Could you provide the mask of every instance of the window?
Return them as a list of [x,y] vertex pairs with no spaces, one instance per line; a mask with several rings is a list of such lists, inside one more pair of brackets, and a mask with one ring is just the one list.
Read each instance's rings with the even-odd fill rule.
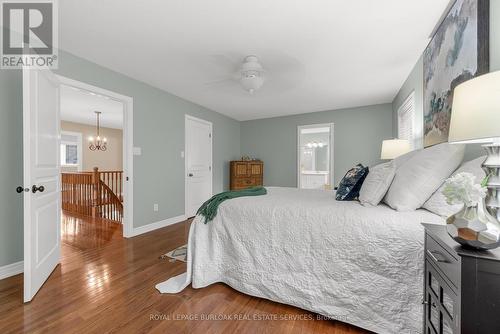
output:
[[409,140],[411,148],[415,147],[414,121],[415,115],[415,95],[413,91],[402,104],[399,108],[397,113],[398,117],[398,139],[404,139]]
[[74,166],[78,165],[78,146],[75,144],[65,143],[61,143],[61,165],[66,166],[64,165],[69,165]]
[[60,153],[60,163],[62,167],[76,167],[80,171],[82,167],[82,134],[80,133],[63,131],[61,132]]

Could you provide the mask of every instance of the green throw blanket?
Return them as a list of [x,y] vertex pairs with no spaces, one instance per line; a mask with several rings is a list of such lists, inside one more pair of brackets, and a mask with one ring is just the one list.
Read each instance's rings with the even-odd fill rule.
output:
[[229,199],[246,196],[256,196],[263,195],[267,194],[267,190],[263,187],[254,187],[250,188],[236,191],[228,191],[220,193],[215,195],[204,203],[202,205],[196,213],[202,215],[205,219],[205,224],[214,219],[217,214],[218,206],[223,202]]

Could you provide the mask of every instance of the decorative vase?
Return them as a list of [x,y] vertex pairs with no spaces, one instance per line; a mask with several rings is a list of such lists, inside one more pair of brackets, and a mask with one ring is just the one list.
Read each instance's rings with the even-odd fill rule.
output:
[[456,241],[462,245],[482,250],[493,249],[500,246],[500,225],[498,221],[489,214],[485,206],[484,199],[474,206],[464,206],[461,211],[449,217],[446,221],[448,234]]

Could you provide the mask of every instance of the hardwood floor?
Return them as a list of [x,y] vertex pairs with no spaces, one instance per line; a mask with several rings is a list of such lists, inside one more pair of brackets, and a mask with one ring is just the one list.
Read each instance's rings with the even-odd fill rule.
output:
[[96,218],[67,213],[63,211],[62,215],[61,230],[61,240],[63,244],[76,248],[83,251],[99,248],[106,246],[112,241],[122,239],[123,237],[123,225],[111,220]]
[[[215,284],[206,288],[194,290],[190,287],[175,295],[162,295],[154,289],[155,284],[185,271],[185,263],[159,259],[159,256],[185,243],[187,238],[186,222],[181,223],[130,239],[121,238],[121,224],[64,215],[62,226],[62,261],[30,304],[22,304],[23,276],[19,275],[0,281],[0,333],[202,333],[369,333],[363,330],[335,321],[317,320],[316,315],[293,307],[242,294],[223,284]],[[210,316],[217,319],[204,320]]]

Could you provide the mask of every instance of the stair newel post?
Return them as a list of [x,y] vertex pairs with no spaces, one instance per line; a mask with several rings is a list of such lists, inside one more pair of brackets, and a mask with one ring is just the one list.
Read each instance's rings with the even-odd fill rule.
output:
[[93,170],[92,176],[93,192],[93,200],[92,215],[94,218],[102,216],[101,215],[101,192],[100,179],[100,175],[98,169],[98,167],[94,167]]

